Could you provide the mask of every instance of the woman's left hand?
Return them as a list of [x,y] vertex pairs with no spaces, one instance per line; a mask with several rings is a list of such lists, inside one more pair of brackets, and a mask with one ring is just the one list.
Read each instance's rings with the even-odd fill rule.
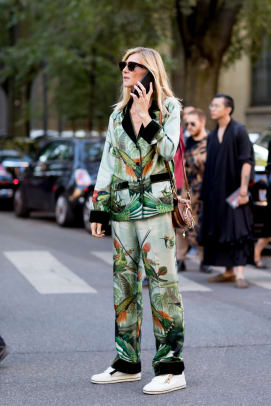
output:
[[146,93],[146,88],[144,87],[140,81],[133,87],[138,91],[139,97],[131,92],[131,96],[133,97],[134,102],[135,110],[137,114],[142,120],[144,126],[146,126],[147,122],[151,122],[151,118],[148,111],[150,106],[150,102],[153,91],[153,85],[151,81],[150,86],[148,93],[147,91]]

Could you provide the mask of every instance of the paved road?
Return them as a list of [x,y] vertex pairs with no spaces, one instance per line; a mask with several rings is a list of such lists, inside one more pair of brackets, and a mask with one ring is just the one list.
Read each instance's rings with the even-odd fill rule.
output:
[[184,352],[188,389],[158,396],[143,395],[142,388],[152,377],[151,362],[154,351],[151,316],[148,300],[148,292],[144,292],[144,313],[142,351],[143,374],[141,382],[111,385],[91,385],[90,376],[105,369],[114,356],[114,331],[111,277],[111,239],[94,240],[83,229],[62,229],[56,226],[53,220],[43,218],[16,219],[11,212],[0,212],[0,331],[9,344],[10,354],[0,366],[0,406],[7,406],[112,406],[137,405],[143,402],[147,405],[226,406],[270,406],[271,400],[271,258],[267,258],[270,269],[264,272],[248,268],[247,276],[253,283],[248,290],[236,290],[233,285],[212,285],[207,283],[206,276],[198,272],[195,258],[191,257],[188,263],[190,271],[180,276],[180,286],[184,299],[186,322],[186,338]]

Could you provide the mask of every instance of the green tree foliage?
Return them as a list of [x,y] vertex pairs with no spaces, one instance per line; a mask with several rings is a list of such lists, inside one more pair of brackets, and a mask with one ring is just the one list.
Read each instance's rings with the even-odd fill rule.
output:
[[[45,0],[40,1],[26,0],[0,0],[0,81],[10,100],[9,109],[16,109],[16,104],[21,106],[17,114],[10,115],[10,121],[27,122],[29,115],[29,105],[30,89],[34,79],[42,68],[46,70],[49,81],[49,88],[54,90],[54,107],[61,116],[70,123],[90,129],[103,128],[106,124],[112,105],[117,100],[120,83],[120,75],[117,68],[117,63],[126,49],[140,45],[157,47],[165,44],[175,45],[171,66],[176,68],[177,72],[181,69],[178,61],[184,60],[185,77],[180,96],[189,102],[205,108],[216,89],[219,75],[222,65],[231,63],[241,56],[243,52],[248,52],[255,58],[261,47],[262,38],[271,32],[271,0],[134,0],[130,3],[125,0]],[[175,79],[175,90],[178,84]],[[171,29],[172,22],[175,29]]]
[[206,109],[209,102],[217,90],[219,75],[223,66],[228,66],[241,57],[244,52],[248,53],[255,60],[261,48],[263,37],[271,35],[271,0],[175,0],[176,19],[179,33],[183,46],[185,77],[185,85],[183,89],[185,100],[190,103]]
[[0,80],[3,84],[9,78],[14,78],[17,86],[22,87],[31,80],[44,65],[54,89],[55,97],[55,106],[62,117],[72,121],[79,121],[87,128],[91,129],[105,126],[111,106],[118,96],[118,88],[120,84],[120,75],[117,68],[117,63],[126,48],[135,46],[141,43],[156,46],[161,38],[161,31],[155,25],[148,22],[152,19],[153,6],[146,3],[136,0],[127,7],[127,3],[119,0],[116,4],[103,0],[66,0],[34,2],[30,0],[19,1],[7,0],[2,2],[2,6],[5,12],[5,28],[7,32],[11,26],[19,31],[21,27],[25,27],[23,35],[21,30],[16,39],[11,45],[7,34],[6,42],[1,46],[0,62],[2,67],[0,74]]

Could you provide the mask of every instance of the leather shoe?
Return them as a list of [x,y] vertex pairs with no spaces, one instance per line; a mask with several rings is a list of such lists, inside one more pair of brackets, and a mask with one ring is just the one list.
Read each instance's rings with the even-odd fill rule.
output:
[[211,283],[222,283],[235,282],[236,278],[234,274],[228,276],[220,273],[215,276],[208,279],[208,282]]

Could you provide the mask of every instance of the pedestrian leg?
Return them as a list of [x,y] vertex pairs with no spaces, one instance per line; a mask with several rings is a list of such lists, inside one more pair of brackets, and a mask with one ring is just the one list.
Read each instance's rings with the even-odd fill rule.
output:
[[260,269],[265,269],[266,267],[263,263],[261,259],[261,254],[263,250],[271,240],[271,237],[267,237],[269,238],[261,238],[256,242],[254,250],[254,262],[256,267]]
[[177,259],[184,261],[187,253],[189,249],[189,244],[187,238],[184,238],[183,236],[183,232],[179,229],[177,229],[176,232],[176,247]]
[[188,239],[183,237],[183,233],[180,229],[176,229],[176,248],[177,264],[177,268],[178,272],[185,271],[186,271],[185,257],[189,249],[189,244]]
[[235,286],[238,288],[248,288],[248,283],[245,279],[244,274],[244,266],[238,266],[236,267],[235,268],[236,278],[236,282]]

